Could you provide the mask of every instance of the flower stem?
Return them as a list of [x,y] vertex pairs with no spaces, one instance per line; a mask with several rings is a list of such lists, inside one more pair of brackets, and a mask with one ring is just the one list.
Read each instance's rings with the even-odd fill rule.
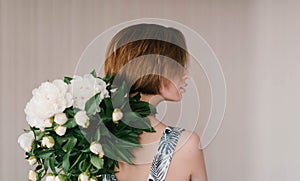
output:
[[81,157],[82,157],[83,153],[81,153],[76,160],[72,165],[70,168],[70,170],[77,164]]

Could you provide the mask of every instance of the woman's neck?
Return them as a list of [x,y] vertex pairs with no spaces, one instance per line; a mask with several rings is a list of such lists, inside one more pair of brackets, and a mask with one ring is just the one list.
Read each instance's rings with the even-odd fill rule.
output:
[[[143,101],[147,102],[155,107],[157,107],[158,104],[164,100],[164,98],[160,95],[154,95],[144,94],[140,94],[141,96],[140,100]],[[146,116],[149,118],[151,126],[155,129],[155,127],[159,126],[161,123],[161,121],[156,118],[155,115],[148,115],[150,116]]]
[[160,95],[156,94],[157,95],[144,94],[140,94],[141,96],[140,100],[143,101],[147,102],[154,106],[155,107],[161,102],[165,99]]

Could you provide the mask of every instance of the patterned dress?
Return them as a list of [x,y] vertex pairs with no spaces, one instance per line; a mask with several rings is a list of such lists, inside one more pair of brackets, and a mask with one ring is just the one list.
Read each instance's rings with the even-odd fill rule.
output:
[[[181,133],[184,129],[182,128],[167,126],[160,140],[160,142],[156,153],[153,160],[150,171],[147,181],[164,181],[171,161],[174,152]],[[105,175],[104,180],[105,181],[117,181],[115,175]]]

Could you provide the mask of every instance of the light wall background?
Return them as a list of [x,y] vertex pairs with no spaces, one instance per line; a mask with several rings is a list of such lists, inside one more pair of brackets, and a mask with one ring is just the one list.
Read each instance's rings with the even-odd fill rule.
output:
[[23,110],[26,103],[31,98],[31,90],[44,81],[59,78],[65,75],[72,75],[74,71],[78,60],[85,47],[98,35],[110,27],[126,21],[141,18],[162,18],[177,21],[190,27],[203,36],[210,45],[218,57],[224,72],[227,85],[227,106],[222,126],[213,142],[204,150],[209,181],[291,181],[300,180],[300,130],[300,113],[299,109],[300,93],[300,2],[295,0],[203,0],[185,1],[175,0],[131,1],[69,0],[0,0],[0,94],[1,98],[0,111],[0,173],[2,181],[25,181],[30,167],[24,159],[24,153],[18,145],[17,140],[23,129],[27,127]]

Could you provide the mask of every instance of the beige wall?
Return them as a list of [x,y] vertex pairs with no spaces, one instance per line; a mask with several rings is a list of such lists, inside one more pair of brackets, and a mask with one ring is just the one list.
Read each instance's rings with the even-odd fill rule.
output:
[[151,17],[168,19],[180,22],[194,29],[206,39],[218,56],[225,75],[227,86],[227,106],[223,124],[216,138],[204,151],[207,165],[208,176],[211,181],[276,181],[299,180],[300,156],[299,136],[300,118],[299,104],[300,98],[300,50],[300,25],[299,2],[290,0],[272,1],[264,0],[250,1],[242,0],[162,1],[110,1],[76,0],[0,0],[0,83],[1,87],[0,122],[1,147],[0,152],[0,170],[1,180],[10,181],[18,181],[25,180],[29,167],[24,159],[24,154],[16,142],[23,128],[27,127],[23,110],[24,106],[31,96],[31,90],[39,85],[42,81],[55,79],[73,73],[79,58],[84,49],[93,38],[111,26],[133,19]]

